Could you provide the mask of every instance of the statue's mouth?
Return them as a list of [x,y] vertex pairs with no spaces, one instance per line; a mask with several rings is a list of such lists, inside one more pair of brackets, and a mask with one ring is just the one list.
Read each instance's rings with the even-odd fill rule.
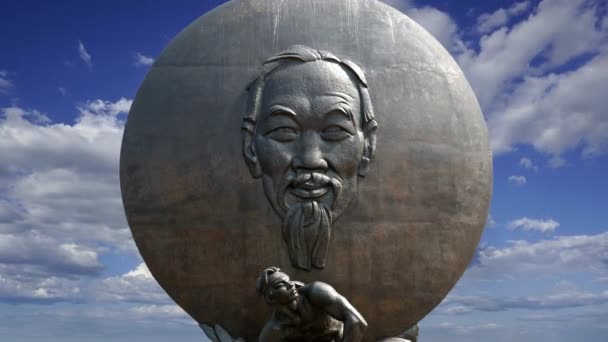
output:
[[[340,179],[336,177],[331,177],[322,173],[311,171],[313,172],[303,172],[292,175],[287,175],[281,185],[280,190],[277,194],[277,201],[286,214],[293,202],[301,202],[313,200],[316,201],[324,201],[326,205],[333,207],[335,201],[340,198],[342,190],[342,183]],[[333,196],[325,197],[331,190],[333,191]]]
[[331,188],[327,184],[318,184],[314,182],[309,181],[298,185],[297,187],[293,187],[290,189],[290,193],[295,196],[300,198],[307,199],[311,199],[318,198],[326,194]]

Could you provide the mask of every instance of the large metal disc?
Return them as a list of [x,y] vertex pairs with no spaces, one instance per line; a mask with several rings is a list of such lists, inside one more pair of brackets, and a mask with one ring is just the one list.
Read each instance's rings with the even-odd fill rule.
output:
[[[131,107],[123,141],[120,170],[123,198],[129,224],[138,247],[151,272],[168,294],[199,323],[220,323],[229,333],[254,341],[271,311],[255,290],[256,277],[267,266],[278,266],[297,280],[308,282],[316,280],[329,283],[361,312],[369,324],[366,340],[396,335],[424,317],[444,298],[465,270],[477,246],[487,215],[491,193],[491,157],[485,123],[476,99],[464,75],[447,51],[428,33],[402,13],[379,2],[360,0],[234,0],[197,19],[171,42],[148,73]],[[281,230],[282,220],[266,197],[261,179],[253,178],[243,158],[241,128],[247,105],[247,86],[260,74],[261,63],[295,43],[321,50],[357,64],[365,74],[377,124],[377,148],[366,176],[358,178],[358,188],[333,223],[325,267],[307,271],[293,267]]]

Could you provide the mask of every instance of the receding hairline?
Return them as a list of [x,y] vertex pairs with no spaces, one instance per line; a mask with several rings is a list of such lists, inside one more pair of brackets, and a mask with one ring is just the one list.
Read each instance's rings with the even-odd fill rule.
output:
[[[262,89],[265,89],[270,81],[277,76],[277,73],[281,73],[281,76],[285,76],[285,73],[288,78],[291,74],[288,69],[300,67],[305,68],[312,68],[319,69],[325,66],[333,65],[334,66],[329,68],[339,68],[350,82],[356,88],[359,93],[359,98],[361,97],[360,90],[361,87],[366,87],[366,85],[360,81],[359,77],[349,68],[342,64],[331,60],[318,60],[307,62],[302,62],[298,60],[287,61],[260,76],[263,76]],[[310,73],[313,77],[318,74]],[[341,77],[340,75],[335,77]],[[340,91],[337,88],[336,91]]]
[[[273,116],[277,112],[295,117],[296,113],[290,108],[283,106],[283,100],[291,98],[298,95],[284,93],[280,91],[284,83],[283,77],[290,78],[294,81],[293,73],[286,69],[301,67],[315,68],[307,70],[307,76],[301,77],[295,76],[295,82],[300,84],[300,80],[307,80],[312,83],[307,87],[301,88],[306,93],[319,88],[315,86],[319,79],[323,83],[324,76],[319,77],[316,72],[318,66],[312,62],[308,63],[300,63],[287,65],[279,70],[276,69],[272,72],[266,75],[266,79],[260,91],[260,99],[258,115],[264,115],[261,109],[270,107],[269,116]],[[337,63],[323,60],[313,62],[329,62],[337,66],[342,70],[342,74],[338,75],[328,69],[331,78],[335,78],[335,83],[330,79],[330,86],[321,94],[316,94],[316,99],[330,97],[336,98],[331,103],[331,111],[338,109],[346,115],[350,121],[357,122],[352,111],[355,110],[353,100],[360,109],[363,98],[361,92],[361,87],[354,76]],[[268,91],[269,86],[278,88],[282,95],[272,96],[272,99],[268,98],[269,93],[276,95],[272,91]],[[358,114],[357,120],[362,120]],[[281,76],[281,81],[276,78]],[[283,72],[280,76],[276,74]]]
[[261,72],[248,87],[249,95],[246,114],[243,119],[243,124],[242,128],[250,132],[254,132],[260,110],[266,79],[276,72],[292,66],[307,64],[314,62],[329,62],[337,65],[342,69],[357,88],[361,107],[361,120],[360,125],[364,126],[373,127],[377,126],[368,90],[368,84],[363,70],[356,64],[348,60],[342,60],[329,52],[321,50],[316,50],[306,46],[298,45],[294,45],[270,58],[263,63]]

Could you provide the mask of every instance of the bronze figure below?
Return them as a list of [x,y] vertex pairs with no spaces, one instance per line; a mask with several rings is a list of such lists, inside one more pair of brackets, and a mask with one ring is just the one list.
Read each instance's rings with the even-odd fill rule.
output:
[[[329,284],[317,281],[307,284],[297,281],[290,280],[289,276],[276,267],[268,267],[259,276],[256,283],[256,290],[274,310],[271,318],[264,326],[259,336],[259,342],[361,342],[367,328],[367,323],[361,314],[345,297],[341,295]],[[216,324],[213,328],[202,323],[201,327],[207,336],[214,342],[246,342],[241,338],[234,338],[220,326]],[[398,337],[392,337],[381,340],[381,342],[416,342],[418,335],[418,326],[414,325]]]
[[349,61],[342,61],[330,53],[299,45],[295,45],[264,62],[261,74],[249,88],[249,103],[243,125],[243,155],[252,175],[256,178],[261,177],[265,194],[273,208],[283,220],[282,236],[287,243],[292,264],[296,267],[306,270],[325,267],[331,232],[332,220],[338,217],[356,196],[358,178],[366,175],[376,147],[376,123],[365,77],[361,68]]
[[330,285],[320,282],[314,282],[307,284],[290,280],[289,276],[276,267],[269,267],[262,272],[257,281],[256,287],[258,292],[275,311],[270,321],[266,323],[260,335],[260,342],[298,341],[321,342],[339,341],[350,342],[357,342],[361,341],[367,327],[367,323],[360,313],[342,296]]
[[[347,300],[328,284],[320,282],[314,282],[307,284],[290,280],[289,276],[276,267],[268,267],[258,277],[256,285],[257,291],[274,310],[272,317],[265,325],[259,336],[259,342],[361,342],[368,324],[362,316]],[[204,332],[213,342],[244,342],[242,338],[233,339],[219,324],[212,328],[206,325],[201,325]]]

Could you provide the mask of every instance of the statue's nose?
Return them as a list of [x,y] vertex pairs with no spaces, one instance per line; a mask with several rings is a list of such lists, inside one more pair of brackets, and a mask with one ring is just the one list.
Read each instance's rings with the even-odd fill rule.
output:
[[312,170],[324,172],[328,167],[327,161],[326,161],[320,148],[318,139],[309,135],[304,135],[302,143],[297,155],[295,157],[292,165],[295,170]]

